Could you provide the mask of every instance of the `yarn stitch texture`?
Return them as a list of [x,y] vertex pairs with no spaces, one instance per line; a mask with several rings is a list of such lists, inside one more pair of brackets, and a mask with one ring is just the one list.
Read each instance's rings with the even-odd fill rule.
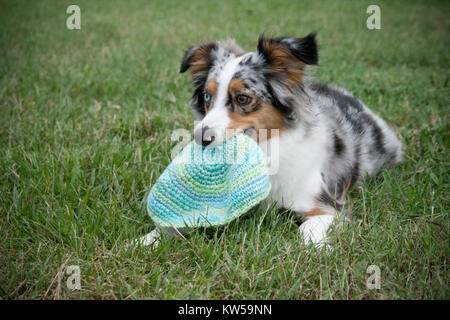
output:
[[269,181],[267,164],[263,152],[256,142],[244,134],[239,134],[227,140],[219,146],[205,148],[193,142],[187,145],[169,165],[153,186],[147,198],[147,209],[152,220],[160,227],[173,227],[177,228],[192,227],[204,227],[224,225],[245,213],[268,196],[271,186]]

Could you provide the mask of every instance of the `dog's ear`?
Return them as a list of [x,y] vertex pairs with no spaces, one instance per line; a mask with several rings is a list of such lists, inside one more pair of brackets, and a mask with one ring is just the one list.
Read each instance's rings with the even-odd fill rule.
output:
[[195,47],[190,47],[185,53],[181,63],[180,69],[180,73],[185,73],[189,68],[193,75],[199,72],[206,71],[211,65],[212,59],[211,55],[212,51],[217,49],[218,45],[216,41],[210,41]]
[[204,88],[208,75],[210,69],[213,64],[218,46],[218,42],[214,41],[210,41],[197,46],[189,48],[185,53],[180,66],[180,73],[184,73],[189,69],[192,75],[193,87],[193,92],[190,103],[196,112],[195,114],[203,116],[205,114],[204,103],[204,96],[203,94]]
[[266,38],[262,36],[258,40],[257,52],[263,57],[268,75],[273,77],[290,88],[290,89],[301,84],[305,70],[306,65],[318,65],[318,50],[315,38],[315,34],[311,33],[305,37],[301,38],[279,37],[281,38]]

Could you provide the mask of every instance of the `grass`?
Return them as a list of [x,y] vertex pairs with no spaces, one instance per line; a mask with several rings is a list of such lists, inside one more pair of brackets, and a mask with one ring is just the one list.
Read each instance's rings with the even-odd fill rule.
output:
[[[366,9],[373,1],[223,1],[75,1],[81,8],[81,31],[68,31],[65,26],[67,1],[0,1],[0,297],[4,299],[133,299],[137,298],[276,299],[449,299],[449,74],[449,1],[375,1],[381,7],[382,30],[368,30]],[[187,238],[165,242],[154,252],[141,248],[125,251],[124,243],[153,229],[152,223],[146,213],[144,199],[151,186],[170,161],[171,131],[177,128],[192,129],[193,119],[187,104],[191,88],[189,76],[177,74],[183,51],[188,46],[205,40],[232,36],[248,50],[255,48],[258,35],[264,31],[272,35],[303,35],[316,30],[321,49],[320,66],[312,72],[315,79],[343,86],[360,98],[394,127],[405,143],[405,162],[365,183],[361,193],[353,197],[353,220],[331,234],[333,250],[327,254],[302,247],[297,222],[289,215],[253,209],[253,215],[217,230],[200,230]],[[80,265],[82,290],[69,291],[64,272],[69,265]],[[381,271],[381,290],[367,290],[368,265],[378,265]]]

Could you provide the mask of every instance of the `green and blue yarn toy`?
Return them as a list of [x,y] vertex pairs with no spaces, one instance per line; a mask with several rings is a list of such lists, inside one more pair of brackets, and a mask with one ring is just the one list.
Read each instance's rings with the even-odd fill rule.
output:
[[268,169],[263,152],[256,142],[244,134],[239,134],[214,147],[203,147],[193,142],[187,145],[175,158],[169,165],[153,186],[147,198],[147,209],[152,220],[160,227],[173,227],[177,228],[218,226],[226,224],[242,215],[267,197],[271,187],[268,175]]

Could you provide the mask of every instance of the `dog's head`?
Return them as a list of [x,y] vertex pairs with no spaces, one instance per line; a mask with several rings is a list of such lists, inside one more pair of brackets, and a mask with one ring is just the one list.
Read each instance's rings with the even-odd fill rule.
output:
[[204,145],[214,145],[219,144],[230,137],[229,131],[256,129],[276,129],[283,130],[296,118],[295,97],[302,91],[303,77],[307,65],[316,65],[318,61],[318,52],[314,33],[302,38],[292,38],[288,37],[274,38],[260,37],[256,52],[246,52],[232,40],[206,42],[198,46],[189,48],[183,57],[180,72],[191,71],[193,83],[193,94],[190,101],[197,119],[201,121],[194,130],[195,141]]

